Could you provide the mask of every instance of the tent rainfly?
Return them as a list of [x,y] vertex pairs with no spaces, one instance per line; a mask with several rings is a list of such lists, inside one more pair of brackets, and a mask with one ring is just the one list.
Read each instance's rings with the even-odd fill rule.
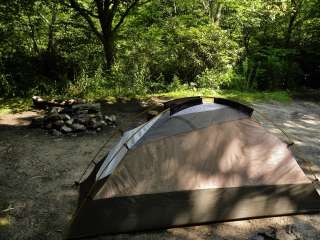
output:
[[78,210],[71,224],[68,235],[70,239],[91,236],[157,229],[212,222],[316,212],[320,211],[320,197],[312,183],[305,175],[290,151],[288,145],[266,130],[251,118],[254,109],[237,102],[216,98],[213,103],[203,103],[199,96],[171,101],[165,104],[167,110],[140,126],[124,133],[121,138],[104,159],[97,164],[87,179],[80,184],[80,193]]

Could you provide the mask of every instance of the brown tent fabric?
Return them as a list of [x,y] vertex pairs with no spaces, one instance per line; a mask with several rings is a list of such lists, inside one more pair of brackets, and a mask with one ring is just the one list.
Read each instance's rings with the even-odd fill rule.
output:
[[[294,158],[287,145],[251,119],[251,112],[231,103],[227,106],[215,105],[211,107],[198,105],[187,108],[181,107],[181,111],[169,116],[164,115],[148,130],[126,154],[112,172],[112,174],[100,179],[97,173],[105,171],[102,162],[98,164],[88,179],[82,183],[80,191],[80,206],[77,214],[70,228],[69,238],[74,238],[105,234],[110,234],[204,223],[218,221],[222,221],[291,214],[314,212],[320,210],[320,199],[311,182],[304,174]],[[159,134],[158,128],[165,125],[170,131],[170,121],[174,122],[176,117],[184,117],[196,125],[206,113],[208,119],[216,119],[216,114],[222,111],[230,111],[230,107],[237,112],[228,114],[224,121],[208,121],[207,127],[196,128],[172,134]],[[239,112],[246,112],[246,117],[242,116]],[[90,192],[89,201],[86,195]],[[202,110],[202,115],[197,113]],[[171,127],[176,128],[174,123]]]
[[260,185],[269,185],[301,183],[310,183],[300,168],[285,144],[261,127],[254,121],[247,119],[212,125],[207,128],[194,131],[187,133],[161,139],[144,144],[129,152],[95,197],[95,199],[145,194],[199,189],[218,188]]
[[155,194],[146,194],[127,197],[118,197],[89,201],[83,206],[74,220],[69,230],[68,238],[71,239],[109,234],[132,232],[198,224],[221,221],[238,220],[262,217],[287,215],[301,213],[311,213],[319,211],[319,197],[311,184],[291,184],[293,185],[267,186],[256,186],[232,188],[224,188],[200,190],[181,191]]

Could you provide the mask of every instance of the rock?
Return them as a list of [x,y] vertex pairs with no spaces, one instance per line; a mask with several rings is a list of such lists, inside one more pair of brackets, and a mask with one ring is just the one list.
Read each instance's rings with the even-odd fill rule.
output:
[[108,125],[104,120],[100,120],[101,125],[103,126],[107,126]]
[[105,115],[104,118],[107,123],[114,123],[116,120],[116,116],[114,115],[109,115],[111,116]]
[[74,99],[71,99],[67,100],[67,103],[70,105],[72,105],[76,103],[76,100]]
[[159,112],[154,110],[150,110],[152,111],[148,111],[147,114],[147,120],[150,120],[159,114]]
[[66,125],[70,127],[70,125],[71,127],[74,121],[72,118],[66,121],[65,122]]
[[154,110],[150,110],[149,112],[148,110],[148,114],[153,116],[157,116],[159,113],[159,112]]
[[62,112],[63,113],[70,115],[73,115],[74,113],[74,112],[71,107],[72,106],[65,106]]
[[43,102],[45,100],[43,99],[39,96],[34,96],[33,95],[32,100],[39,102]]
[[116,122],[116,116],[115,115],[111,115],[110,118],[112,122]]
[[61,114],[61,118],[64,120],[69,120],[72,118],[67,114]]
[[93,135],[95,135],[97,133],[96,130],[88,130],[87,133]]
[[46,107],[46,101],[42,98],[39,96],[33,96],[32,98],[33,104],[36,109],[45,109]]
[[86,124],[88,120],[81,118],[76,118],[75,121],[77,123],[84,125]]
[[50,111],[50,113],[59,113],[63,111],[63,108],[61,107],[53,107]]
[[52,129],[53,126],[51,122],[50,122],[46,124],[45,123],[44,128],[48,130],[51,129]]
[[107,115],[105,115],[104,118],[105,121],[110,122],[112,121],[110,117]]
[[90,119],[89,115],[85,114],[80,114],[76,116],[75,115],[74,120],[76,122],[84,125],[87,124],[90,120]]
[[83,125],[78,123],[73,123],[75,124],[71,124],[73,125],[71,126],[73,130],[78,131],[85,131],[86,129],[87,128]]
[[57,101],[56,99],[51,99],[49,100],[48,101],[48,102],[53,104],[58,102]]
[[72,128],[69,127],[65,125],[61,127],[61,131],[64,133],[68,133],[72,132]]
[[96,115],[95,118],[97,121],[101,121],[104,120],[103,115],[100,113],[96,113],[98,114],[94,114]]
[[61,136],[62,136],[62,133],[59,131],[55,129],[53,129],[52,128],[51,133],[53,136],[58,136],[56,137]]
[[53,125],[53,126],[57,128],[61,128],[64,124],[64,121],[62,120],[58,120],[54,122]]
[[147,103],[149,102],[143,101],[140,102],[141,107],[146,108],[144,107],[148,107],[149,104]]
[[100,111],[101,107],[100,103],[96,103],[94,104],[77,104],[72,106],[72,109],[76,111],[85,110],[87,110],[91,112],[91,113],[98,112]]
[[95,132],[102,131],[103,126],[108,126],[112,127],[116,125],[116,121],[117,119],[115,115],[104,116],[101,112],[101,107],[100,103],[87,103],[81,99],[60,99],[56,100],[56,99],[47,100],[40,97],[35,96],[32,101],[46,104],[45,105],[45,109],[49,109],[45,117],[41,119],[33,120],[32,126],[37,127],[41,127],[50,130],[46,133],[51,133],[52,135],[59,136],[62,134],[71,133],[68,135],[72,135],[76,132],[82,132],[84,131],[97,133]]
[[79,115],[88,115],[89,113],[89,111],[87,110],[75,110],[77,111],[73,111],[75,112]]
[[101,124],[94,119],[91,119],[88,123],[88,127],[92,129],[94,129],[98,128]]
[[62,119],[61,118],[60,114],[56,112],[51,112],[53,113],[49,113],[47,117],[45,118],[51,121],[54,121]]
[[95,128],[96,122],[96,120],[94,119],[90,119],[88,122],[87,127],[91,128]]

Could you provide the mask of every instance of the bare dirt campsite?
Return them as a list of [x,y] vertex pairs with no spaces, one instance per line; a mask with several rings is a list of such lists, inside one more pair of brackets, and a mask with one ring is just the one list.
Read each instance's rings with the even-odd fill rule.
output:
[[[0,239],[8,240],[23,239],[63,239],[73,213],[77,205],[78,191],[72,184],[77,180],[88,163],[116,128],[110,126],[104,128],[101,132],[87,134],[83,133],[76,136],[52,136],[42,129],[29,127],[32,118],[42,115],[42,111],[30,111],[17,113],[0,114]],[[99,239],[148,239],[152,240],[169,239],[183,239],[187,240],[196,239],[250,239],[254,240],[273,239],[295,240],[300,239],[320,239],[320,213],[310,215],[298,215],[257,219],[220,223],[130,234],[124,234],[95,238]],[[295,147],[293,148],[300,166],[308,176],[312,177],[311,172],[320,175],[320,103],[316,101],[295,100],[289,103],[267,102],[254,102],[254,107],[264,115],[268,116],[269,120],[257,115],[257,119],[267,128],[282,138],[281,132],[274,127],[270,120],[294,137]],[[134,119],[131,118],[145,108],[137,101],[129,101],[124,103],[104,104],[102,110],[105,114],[113,114],[117,117],[118,125],[125,124],[129,129],[147,120],[147,115],[143,114]],[[114,137],[103,150],[98,158],[103,157],[118,138]]]
[[[267,240],[320,239],[320,179],[320,94],[320,0],[58,0],[1,0],[0,8],[0,240],[66,239],[93,238],[91,239],[180,240],[231,239]],[[94,158],[83,179],[79,179]],[[202,102],[214,98],[215,102]]]

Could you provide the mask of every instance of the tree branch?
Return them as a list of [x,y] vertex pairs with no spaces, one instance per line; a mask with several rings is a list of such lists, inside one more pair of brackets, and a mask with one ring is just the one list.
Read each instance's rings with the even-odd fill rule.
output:
[[70,21],[71,22],[67,21],[59,21],[59,24],[67,25],[78,28],[83,28],[81,29],[88,30],[89,28],[89,26],[88,25],[80,24],[82,23],[77,23]]
[[[116,32],[122,24],[123,24],[124,20],[132,9],[137,5],[140,0],[134,0],[132,4],[128,6],[128,7],[124,13],[120,16],[120,20],[119,21],[115,26],[113,29],[113,32]],[[148,2],[150,1],[145,1],[147,2],[141,3],[144,4]]]
[[112,17],[115,15],[116,10],[117,10],[120,3],[120,1],[118,0],[113,0],[113,5],[111,10],[110,13]]
[[[96,15],[92,12],[80,6],[79,2],[78,4],[79,8],[81,8],[82,11],[87,12],[85,13],[94,18],[98,18],[98,15]],[[61,1],[61,4],[69,8],[73,8],[74,9],[72,5],[67,4],[65,1]]]
[[88,14],[88,10],[85,9],[81,7],[79,3],[75,0],[69,0],[70,4],[71,9],[72,8],[86,20],[89,26],[97,37],[100,39],[104,38],[103,37],[101,33],[97,28],[95,25],[95,24],[91,18],[91,15],[94,13]]
[[100,24],[103,36],[106,37],[111,31],[111,25],[113,20],[110,16],[111,9],[109,9],[110,3],[111,5],[111,0],[105,0],[103,1],[99,0],[95,0],[96,5],[98,13]]

